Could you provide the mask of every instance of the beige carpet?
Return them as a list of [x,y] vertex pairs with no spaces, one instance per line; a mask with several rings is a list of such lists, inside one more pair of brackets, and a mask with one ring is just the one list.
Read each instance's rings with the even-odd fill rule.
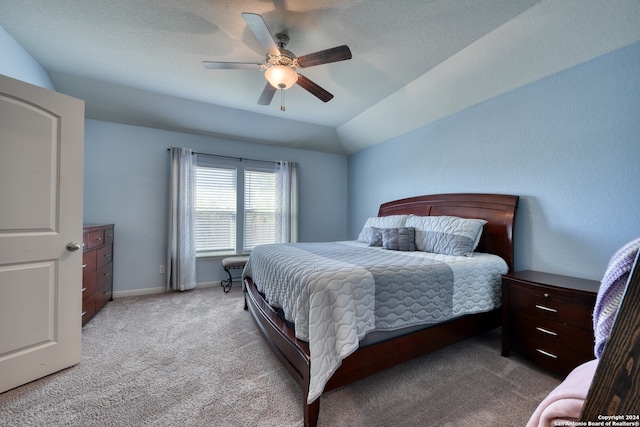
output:
[[[263,342],[247,312],[243,310],[242,294],[239,286],[234,286],[228,295],[218,287],[187,292],[120,299],[110,303],[83,330],[83,361],[79,365],[0,395],[0,426],[301,426],[302,422],[301,392]],[[321,398],[319,426],[385,426],[523,426],[537,405],[560,381],[559,377],[549,374],[517,356],[500,357],[500,333],[499,329],[326,394]]]

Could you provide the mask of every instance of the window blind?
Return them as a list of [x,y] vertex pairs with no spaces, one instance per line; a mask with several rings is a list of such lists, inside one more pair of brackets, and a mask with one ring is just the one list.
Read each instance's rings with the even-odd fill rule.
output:
[[244,229],[243,252],[248,252],[254,247],[261,244],[275,243],[275,173],[271,171],[262,171],[245,169],[244,174]]
[[237,174],[235,168],[205,167],[198,166],[196,170],[196,218],[195,222],[196,252],[201,253],[236,252],[237,196]]

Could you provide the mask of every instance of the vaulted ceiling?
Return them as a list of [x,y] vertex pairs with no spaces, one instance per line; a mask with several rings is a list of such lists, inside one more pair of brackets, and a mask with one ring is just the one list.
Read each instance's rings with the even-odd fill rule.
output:
[[[475,104],[640,40],[640,2],[636,0],[321,0],[309,1],[269,0],[0,0],[0,25],[47,70],[57,90],[85,100],[88,118],[329,152],[349,154],[410,131]],[[262,70],[208,70],[201,61],[264,62],[265,51],[241,16],[242,12],[260,13],[272,34],[286,33],[290,40],[287,48],[299,56],[345,44],[349,46],[353,59],[306,68],[298,71],[335,96],[326,104],[298,85],[283,92],[286,111],[281,111],[281,93],[277,93],[268,107],[257,103],[266,82]]]

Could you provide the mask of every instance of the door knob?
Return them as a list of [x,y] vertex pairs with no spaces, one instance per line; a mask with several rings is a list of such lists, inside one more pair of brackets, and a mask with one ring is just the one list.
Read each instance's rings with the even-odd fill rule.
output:
[[82,248],[82,245],[76,242],[71,242],[66,245],[66,249],[70,251],[75,251]]

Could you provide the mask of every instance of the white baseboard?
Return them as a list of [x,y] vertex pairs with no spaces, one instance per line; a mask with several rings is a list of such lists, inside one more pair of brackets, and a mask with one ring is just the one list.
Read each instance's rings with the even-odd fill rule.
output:
[[220,281],[216,281],[214,282],[209,282],[197,283],[196,285],[196,289],[208,288],[215,287],[219,287],[221,286],[221,282]]
[[[113,291],[113,299],[117,299],[136,296],[147,295],[159,294],[163,293],[168,292],[164,287],[156,287],[150,288],[141,289],[126,291]],[[214,282],[204,282],[196,284],[196,289],[201,289],[214,287],[221,286],[221,281],[216,281]]]

